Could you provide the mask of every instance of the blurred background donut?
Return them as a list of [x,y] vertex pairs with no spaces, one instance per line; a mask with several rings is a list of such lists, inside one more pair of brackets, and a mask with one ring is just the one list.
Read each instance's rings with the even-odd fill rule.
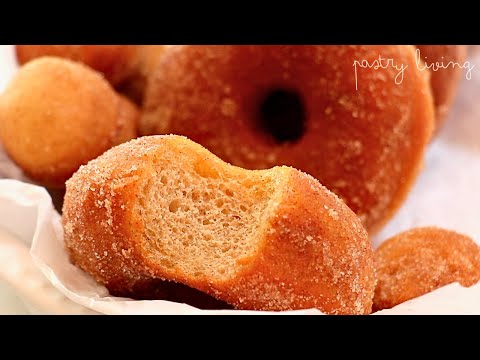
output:
[[103,74],[108,81],[114,86],[118,85],[129,77],[135,69],[135,65],[137,46],[133,45],[16,45],[16,53],[19,64],[22,65],[36,58],[44,56],[53,56],[60,57],[80,62]]
[[[426,65],[430,73],[430,82],[434,98],[436,123],[435,126],[437,133],[446,119],[457,92],[458,86],[464,71],[463,66],[467,56],[467,45],[417,45],[418,52],[417,57],[425,64],[418,66],[422,69]],[[439,63],[442,67],[435,71],[436,63]]]
[[103,74],[108,81],[118,90],[126,95],[137,104],[141,104],[143,100],[144,91],[149,78],[161,57],[169,46],[166,45],[16,45],[16,54],[19,65],[22,65],[36,58],[44,56],[51,56],[60,57],[80,62]]
[[80,63],[65,59],[53,57],[43,57],[31,61],[21,67],[0,97],[0,138],[9,156],[24,172],[30,178],[40,184],[54,188],[63,188],[67,179],[82,165],[101,154],[111,147],[136,136],[136,124],[138,117],[138,111],[132,103],[119,97],[101,74]]

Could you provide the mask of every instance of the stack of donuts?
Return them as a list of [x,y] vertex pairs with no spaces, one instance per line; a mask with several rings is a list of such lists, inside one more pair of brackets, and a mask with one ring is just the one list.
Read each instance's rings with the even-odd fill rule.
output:
[[[206,308],[217,307],[276,311],[315,307],[330,314],[364,314],[391,307],[455,281],[467,287],[480,281],[480,249],[470,237],[440,228],[413,229],[387,240],[375,251],[369,240],[397,213],[421,171],[426,149],[447,118],[463,69],[454,66],[431,72],[428,63],[465,63],[468,47],[457,45],[173,45],[16,45],[16,55],[21,68],[0,97],[0,139],[9,157],[36,183],[63,194],[59,206],[63,214],[66,248],[74,264],[85,270],[114,294],[139,299],[168,299]],[[223,233],[212,228],[208,209],[198,213],[210,199],[227,190],[214,187],[216,183],[202,182],[209,197],[179,189],[187,172],[189,185],[196,177],[232,181],[250,194],[260,192],[279,207],[257,218],[258,226],[271,235],[255,236],[257,249],[246,258],[240,256],[227,272],[235,273],[226,279],[213,269],[219,262],[192,265],[189,259],[167,255],[174,250],[207,258],[194,236],[179,243],[171,221],[162,226],[172,227],[167,236],[147,214],[154,210],[158,216],[188,219],[194,212],[201,222],[178,232],[193,232],[216,240]],[[159,186],[166,189],[163,197],[175,192],[176,200],[161,208],[143,197],[160,195]],[[225,217],[224,228],[248,217],[249,210],[240,210],[233,220]],[[231,195],[231,208],[251,208],[238,199]],[[290,276],[274,256],[292,267]],[[195,200],[188,209],[176,205],[188,200]],[[288,216],[289,221],[277,221],[275,216]],[[294,238],[308,239],[301,247]],[[170,175],[177,179],[177,188],[169,179]],[[276,181],[278,188],[270,188],[270,181]]]

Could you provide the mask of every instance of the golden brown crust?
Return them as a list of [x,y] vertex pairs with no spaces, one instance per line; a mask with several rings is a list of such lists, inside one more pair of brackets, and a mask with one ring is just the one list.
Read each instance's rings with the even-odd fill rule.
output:
[[66,59],[51,57],[43,57],[32,61],[22,67],[11,81],[0,99],[0,136],[8,154],[32,180],[52,188],[62,188],[69,177],[83,164],[96,157],[120,141],[125,141],[132,133],[133,123],[138,120],[138,114],[134,107],[119,98],[109,84],[100,74],[81,64]]
[[[427,72],[416,71],[414,46],[179,46],[173,47],[163,56],[147,89],[140,129],[141,135],[174,133],[184,135],[201,144],[227,162],[249,169],[263,169],[278,165],[289,165],[309,173],[342,198],[360,218],[371,233],[377,231],[395,212],[405,198],[421,166],[424,150],[431,134],[434,118],[433,102]],[[277,89],[293,91],[303,100],[306,116],[306,133],[297,141],[279,143],[269,134],[258,128],[258,116],[260,104],[268,94]],[[374,62],[380,55],[385,59],[393,58],[396,66],[407,66],[401,84],[394,83],[398,72],[392,65],[382,69],[357,68],[358,91],[356,87],[354,60]]]
[[106,286],[113,293],[134,293],[134,289],[139,290],[139,284],[147,284],[154,279],[167,279],[182,283],[228,302],[241,309],[283,310],[316,307],[331,314],[365,314],[370,312],[375,282],[371,245],[359,219],[339,199],[311,177],[292,168],[276,168],[272,170],[283,178],[282,187],[284,191],[277,207],[267,222],[255,256],[242,260],[242,271],[228,280],[196,277],[189,278],[173,269],[163,268],[149,256],[148,247],[142,244],[145,224],[134,210],[143,179],[154,173],[153,164],[163,153],[162,147],[178,146],[187,151],[200,155],[206,151],[189,140],[176,136],[153,136],[140,138],[111,149],[79,170],[68,182],[63,211],[66,245],[72,261]]
[[[464,70],[463,66],[467,57],[467,45],[417,45],[419,52],[417,55],[424,64],[420,65],[420,69],[427,65],[429,69],[433,69],[432,65],[438,62],[444,64],[446,68],[440,68],[436,71],[430,70],[430,83],[433,95],[435,108],[435,133],[439,130],[443,124],[448,114],[450,108],[454,100],[461,77]],[[451,62],[458,64],[459,66],[447,65]]]
[[53,56],[65,58],[76,61],[81,62],[99,72],[101,72],[112,85],[118,85],[130,76],[134,70],[136,65],[136,46],[132,45],[16,45],[16,52],[18,61],[20,65],[39,57],[46,56]]
[[406,301],[425,294],[443,286],[457,281],[464,286],[472,286],[480,280],[480,247],[469,237],[452,231],[431,227],[413,229],[397,235],[385,241],[375,252],[375,259],[378,283],[375,291],[374,304],[374,310],[380,310],[392,307]]

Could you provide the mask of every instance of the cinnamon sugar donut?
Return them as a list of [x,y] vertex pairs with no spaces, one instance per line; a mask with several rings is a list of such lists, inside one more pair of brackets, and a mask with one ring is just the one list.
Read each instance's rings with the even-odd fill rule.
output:
[[[437,132],[443,123],[454,100],[460,80],[464,71],[463,66],[467,57],[467,45],[417,45],[418,51],[417,56],[423,63],[420,67],[422,70],[426,65],[430,72],[431,77],[430,81],[434,99],[436,122],[435,127]],[[441,67],[434,72],[434,66],[436,62],[443,64],[446,68]],[[459,65],[453,65],[454,62]]]
[[16,45],[16,51],[17,59],[20,65],[39,57],[46,56],[53,56],[65,58],[83,63],[97,71],[101,72],[112,85],[118,85],[131,75],[136,65],[135,60],[136,58],[137,46],[131,45]]
[[[140,129],[141,135],[174,133],[184,135],[201,144],[227,162],[249,169],[263,169],[278,165],[290,165],[309,173],[338,195],[355,211],[369,231],[375,232],[391,217],[404,200],[421,166],[424,152],[432,131],[434,118],[433,102],[427,72],[415,71],[415,47],[409,46],[232,46],[174,46],[163,56],[147,89]],[[354,67],[355,61],[372,63],[380,57],[393,60],[394,64],[408,66],[403,75],[390,64],[380,69]]]
[[7,152],[12,159],[32,180],[51,188],[63,188],[66,180],[83,164],[96,157],[111,147],[136,136],[136,127],[140,111],[127,100],[119,97],[104,78],[98,73],[80,63],[61,58],[44,57],[30,61],[19,70],[0,97],[0,138]]
[[411,299],[425,294],[443,286],[457,281],[464,286],[471,286],[480,281],[480,248],[470,237],[451,231],[433,227],[426,227],[413,229],[397,235],[382,243],[375,253],[375,259],[378,283],[375,291],[374,304],[374,310],[387,309]]
[[250,171],[227,164],[199,145],[183,137],[170,135],[142,137],[111,149],[78,170],[67,183],[63,212],[66,246],[73,262],[103,284],[114,294],[148,293],[155,290],[150,284],[156,279],[178,282],[227,302],[238,309],[265,310],[289,310],[315,307],[329,314],[370,314],[375,283],[371,243],[359,219],[339,198],[324,187],[314,178],[291,167],[276,167],[269,170]]

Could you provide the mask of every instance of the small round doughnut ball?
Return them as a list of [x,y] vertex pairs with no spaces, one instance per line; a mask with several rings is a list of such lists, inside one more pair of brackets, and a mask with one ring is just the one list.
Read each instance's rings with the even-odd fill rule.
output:
[[[205,147],[227,162],[249,169],[264,169],[279,165],[289,165],[307,172],[343,199],[360,218],[369,232],[374,233],[391,217],[403,202],[413,183],[421,166],[425,148],[430,139],[434,118],[433,102],[427,72],[409,70],[415,68],[415,48],[411,46],[304,46],[258,45],[196,46],[184,45],[170,48],[159,61],[153,77],[147,86],[140,126],[140,135],[167,134],[173,133],[186,136]],[[395,66],[408,66],[399,85],[399,71],[383,60],[381,68],[361,67],[364,62],[375,65],[380,56],[384,59],[393,59]],[[353,66],[357,60],[357,72]]]
[[[436,123],[435,126],[437,132],[441,127],[448,114],[450,108],[454,100],[462,75],[466,69],[462,69],[467,57],[468,49],[467,45],[417,45],[417,57],[422,63],[418,65],[422,70],[426,65],[430,70],[430,81],[434,99]],[[440,67],[437,71],[433,71],[432,65],[438,62],[447,68]],[[453,66],[454,63],[461,66]]]
[[83,164],[96,157],[113,146],[124,141],[132,135],[128,121],[135,121],[130,107],[122,108],[122,101],[101,74],[82,64],[65,59],[52,57],[44,57],[30,61],[20,69],[0,97],[0,138],[9,156],[31,179],[47,187],[58,188],[64,187],[65,181]]
[[375,261],[377,272],[377,284],[374,299],[374,311],[388,309],[406,301],[417,297],[454,282],[458,282],[462,285],[468,287],[477,283],[480,279],[480,248],[470,237],[451,231],[433,227],[427,227],[413,229],[399,234],[385,241],[375,252]]
[[83,63],[97,71],[102,73],[113,86],[118,85],[130,76],[134,70],[136,65],[136,58],[137,46],[131,45],[16,45],[16,53],[19,64],[22,65],[33,59],[44,56],[55,56],[69,59]]

